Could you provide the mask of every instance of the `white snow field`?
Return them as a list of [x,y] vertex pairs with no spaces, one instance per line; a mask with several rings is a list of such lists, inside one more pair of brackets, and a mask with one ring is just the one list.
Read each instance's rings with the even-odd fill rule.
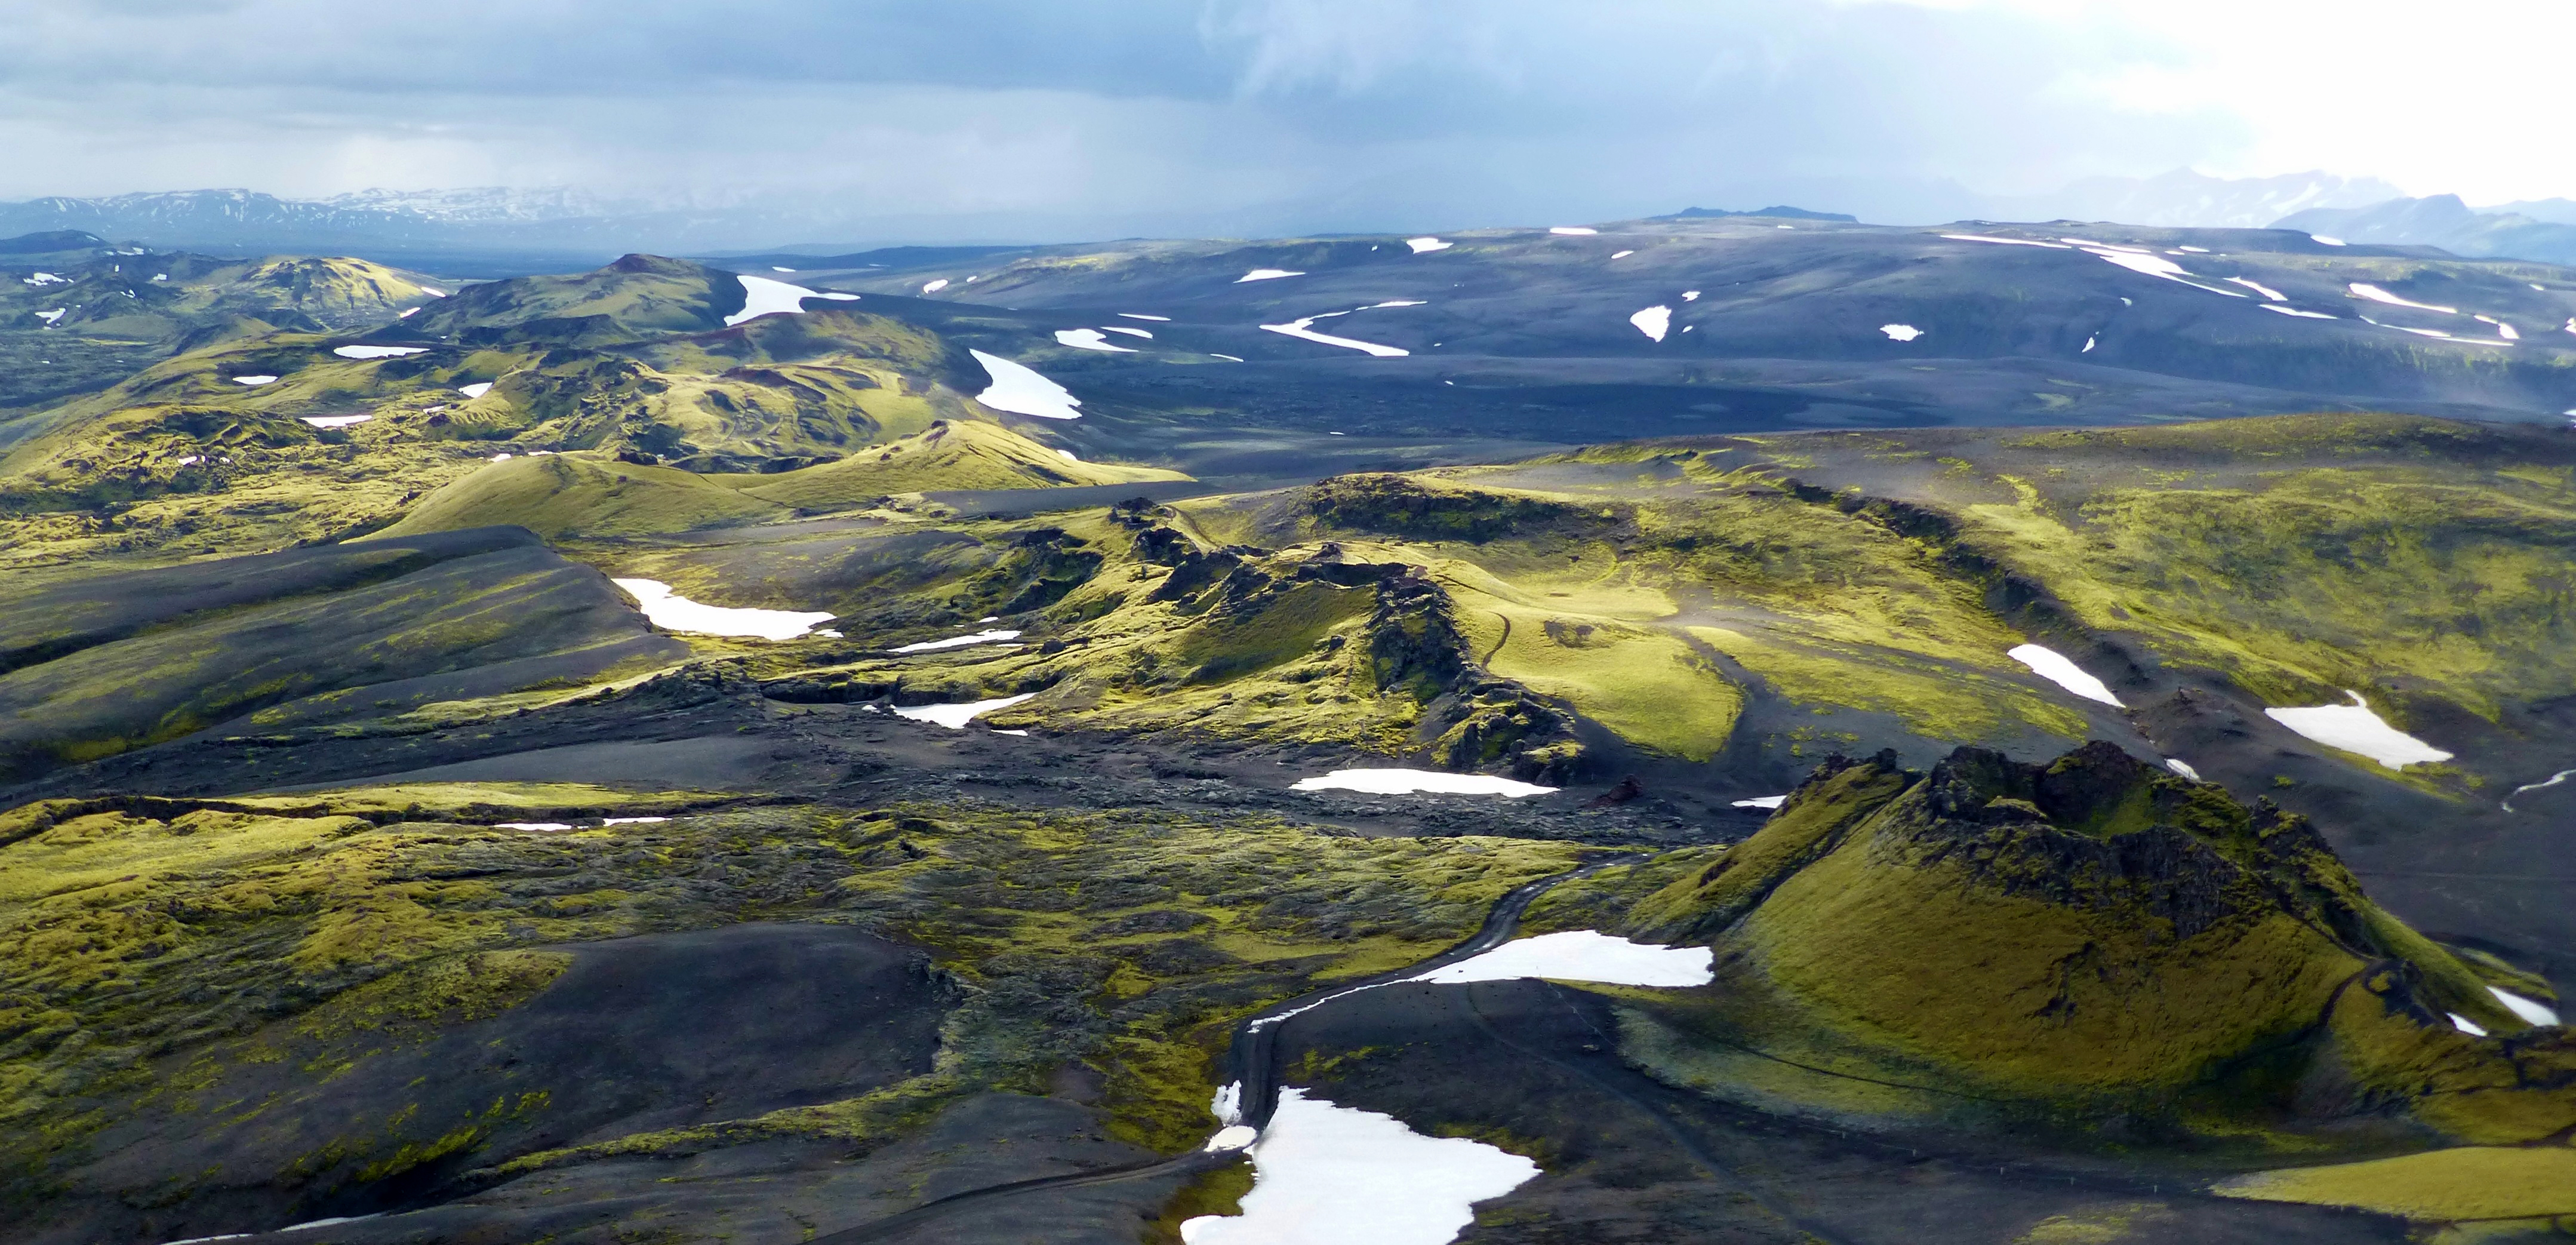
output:
[[341,358],[362,360],[401,357],[425,352],[429,348],[419,347],[344,345],[334,349],[332,353]]
[[1101,330],[1089,328],[1054,331],[1054,338],[1059,344],[1079,349],[1116,353],[1136,353],[1133,348],[1116,345],[1108,341]]
[[1879,330],[1888,337],[1899,342],[1910,342],[1924,336],[1924,332],[1911,324],[1896,323],[1881,325]]
[[1056,383],[1024,365],[976,350],[969,353],[986,368],[992,382],[975,400],[992,409],[1041,418],[1064,420],[1079,419],[1080,401]]
[[1249,271],[1234,283],[1242,283],[1302,276],[1307,274],[1301,271],[1267,268],[1260,268]]
[[317,428],[343,428],[370,421],[375,417],[370,414],[355,414],[331,416],[300,416],[300,421]]
[[1344,790],[1384,796],[1423,793],[1497,795],[1512,798],[1551,793],[1558,789],[1499,777],[1390,767],[1334,770],[1323,776],[1300,779],[1291,786],[1294,791]]
[[2358,692],[2347,689],[2352,705],[2266,708],[2265,714],[2306,739],[2365,756],[2394,771],[2410,764],[2443,762],[2455,755],[2395,729],[2373,712]]
[[2421,303],[2406,299],[2373,284],[2354,282],[2347,286],[2354,296],[2389,305],[2448,314],[2458,314],[2457,308]]
[[1669,330],[1672,309],[1665,305],[1656,305],[1640,310],[1629,317],[1629,322],[1641,332],[1656,342],[1663,342]]
[[1441,985],[1521,979],[1545,979],[1653,987],[1683,987],[1709,984],[1713,979],[1713,950],[1708,947],[1678,947],[1644,944],[1590,930],[1575,930],[1518,939],[1467,959],[1405,979]]
[[897,654],[905,654],[943,650],[1017,640],[1023,633],[1018,629],[988,629],[980,632],[930,641],[918,642],[897,647],[887,651]]
[[692,601],[673,593],[666,583],[643,578],[614,578],[611,582],[632,596],[649,621],[668,630],[700,634],[785,640],[803,636],[815,626],[836,616],[828,612],[806,612],[712,606]]
[[1941,234],[1943,238],[1953,240],[2034,247],[2049,249],[2074,249],[2063,243],[2014,238],[1968,234]]
[[1407,357],[1410,352],[1401,348],[1314,332],[1311,327],[1315,320],[1345,313],[1327,313],[1327,315],[1306,317],[1284,324],[1262,324],[1261,329],[1317,343],[1362,351],[1376,357]]
[[470,399],[482,397],[493,387],[493,382],[479,382],[458,387],[457,391]]
[[1414,254],[1432,253],[1450,248],[1455,244],[1442,240],[1434,235],[1406,239],[1408,246]]
[[2539,1002],[2490,985],[2489,991],[2505,1007],[2527,1023],[2544,1026],[2554,1026],[2560,1024],[2559,1014],[2552,1008]]
[[275,382],[280,378],[274,375],[248,375],[232,377],[234,383],[253,387],[267,385]]
[[2008,655],[2074,695],[2116,707],[2125,707],[2101,680],[2083,670],[2070,659],[2046,647],[2034,644],[2024,644],[2008,650]]
[[910,720],[925,721],[951,729],[961,730],[974,719],[994,711],[1021,703],[1034,697],[1037,693],[1027,693],[1013,696],[969,702],[895,708],[896,715]]
[[743,275],[737,278],[745,289],[746,303],[743,309],[725,318],[723,322],[728,328],[767,314],[801,314],[803,299],[816,298],[838,301],[857,301],[859,295],[842,292],[820,292],[769,278]]
[[1572,236],[1589,236],[1598,234],[1598,230],[1592,227],[1572,226],[1555,226],[1548,231],[1553,235]]
[[1249,1150],[1255,1165],[1255,1187],[1241,1199],[1241,1216],[1198,1216],[1180,1224],[1184,1245],[1445,1245],[1474,1221],[1474,1203],[1505,1194],[1541,1174],[1535,1162],[1474,1140],[1425,1137],[1389,1115],[1339,1106],[1296,1087],[1282,1087],[1271,1120]]

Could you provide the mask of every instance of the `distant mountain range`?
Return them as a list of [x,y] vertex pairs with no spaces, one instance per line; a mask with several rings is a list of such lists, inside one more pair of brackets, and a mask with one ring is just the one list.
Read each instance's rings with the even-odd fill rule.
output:
[[[560,188],[529,190],[487,187],[431,190],[372,189],[319,199],[293,199],[242,189],[139,193],[96,198],[47,197],[0,205],[0,236],[78,231],[117,241],[222,254],[340,253],[468,276],[580,266],[628,252],[743,256],[799,268],[792,257],[863,249],[850,243],[885,233],[883,220],[853,217],[841,203],[792,196],[718,207],[675,207]],[[2181,168],[2149,178],[2091,178],[2042,196],[1939,196],[1941,214],[1997,220],[2103,220],[2147,227],[2296,228],[2357,241],[2438,246],[2465,256],[2576,262],[2576,201],[2553,199],[2471,208],[2454,195],[2410,200],[2389,183],[2316,171],[2262,178],[2221,178]],[[1851,222],[1849,214],[1774,205],[1745,211],[1690,207],[1662,219],[1768,216]],[[839,244],[779,245],[794,238],[839,238]],[[894,232],[918,234],[917,222]]]
[[2078,219],[2160,227],[2264,228],[2290,214],[2307,210],[2360,208],[2401,197],[2401,189],[2375,178],[2347,178],[2319,171],[2260,178],[2219,179],[2184,168],[2147,178],[2098,178],[2079,181],[2052,195],[1996,200],[1995,219]]
[[2576,202],[2560,199],[2512,204],[2487,210],[2472,209],[2454,194],[2416,198],[2399,198],[2357,209],[2318,208],[2293,214],[2278,222],[2280,226],[2359,242],[2435,246],[2466,257],[2515,258],[2576,265]]

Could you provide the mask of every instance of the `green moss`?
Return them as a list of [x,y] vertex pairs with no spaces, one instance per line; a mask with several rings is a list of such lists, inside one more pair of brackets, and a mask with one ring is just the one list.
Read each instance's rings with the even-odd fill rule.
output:
[[518,457],[489,465],[430,494],[379,535],[393,537],[494,525],[520,525],[551,539],[668,533],[779,516],[786,510],[708,482],[688,472],[566,455]]
[[2334,1166],[2278,1169],[2219,1182],[2214,1191],[2230,1197],[2351,1207],[2431,1221],[2512,1219],[2576,1214],[2576,1149],[2562,1144],[2527,1147],[2464,1147]]
[[1141,1237],[1145,1245],[1181,1245],[1181,1225],[1188,1220],[1204,1216],[1240,1216],[1243,1212],[1240,1200],[1254,1188],[1255,1173],[1249,1157],[1239,1157],[1231,1162],[1201,1173],[1179,1189],[1146,1226]]

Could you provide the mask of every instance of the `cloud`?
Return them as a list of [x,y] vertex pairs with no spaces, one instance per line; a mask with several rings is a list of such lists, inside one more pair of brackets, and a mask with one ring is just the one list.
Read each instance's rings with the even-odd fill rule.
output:
[[[332,0],[0,0],[1,197],[238,185],[307,197],[374,186],[564,185],[673,206],[790,205],[851,238],[1415,228],[1616,218],[1678,208],[1796,202],[1887,220],[1943,220],[1998,194],[2031,194],[2091,175],[2143,175],[2182,165],[2246,175],[2322,166],[2505,198],[2559,193],[2572,157],[2535,149],[2516,114],[2546,126],[2547,73],[2498,71],[2490,22],[2409,23],[2404,71],[2385,70],[2390,6],[2191,0],[1732,0],[1598,0],[1579,7],[1519,0],[1188,0],[934,2],[454,0],[438,5],[351,5]],[[2564,34],[2570,19],[2526,0],[2487,5],[2542,35]]]

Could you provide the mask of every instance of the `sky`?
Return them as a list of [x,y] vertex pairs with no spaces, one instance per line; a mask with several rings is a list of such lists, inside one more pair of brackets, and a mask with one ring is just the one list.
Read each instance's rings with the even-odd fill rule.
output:
[[1891,222],[1951,219],[2003,200],[2036,203],[2074,181],[2188,169],[2230,178],[2323,170],[2482,203],[2576,194],[2576,146],[2554,138],[2566,109],[2551,56],[2576,36],[2576,5],[2562,0],[2488,0],[2476,6],[2353,0],[1087,0],[443,0],[436,4],[362,4],[339,0],[0,0],[0,199],[231,186],[311,198],[375,187],[567,187],[617,203],[830,216],[890,238],[1040,237],[1446,227],[1627,218],[1695,205],[1747,208],[1785,202]]

